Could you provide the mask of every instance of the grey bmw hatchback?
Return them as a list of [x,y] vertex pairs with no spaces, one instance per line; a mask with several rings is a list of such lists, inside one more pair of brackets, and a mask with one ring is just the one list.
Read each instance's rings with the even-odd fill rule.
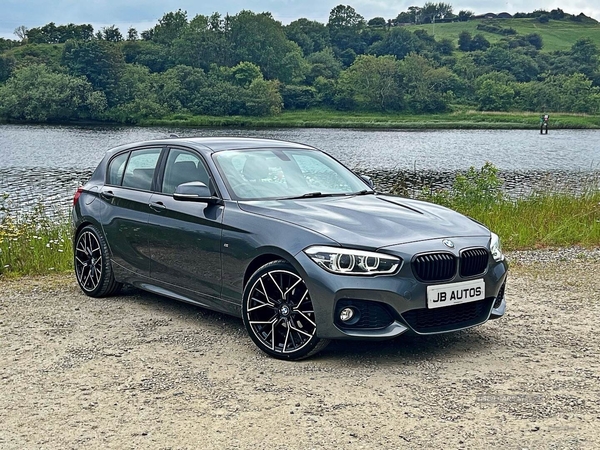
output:
[[275,140],[242,138],[176,138],[127,144],[108,151],[88,182],[76,191],[72,214],[75,275],[84,294],[94,297],[113,295],[124,284],[241,318],[251,339],[264,352],[279,359],[296,360],[316,354],[332,339],[390,339],[409,331],[419,334],[445,333],[473,327],[504,315],[507,267],[498,236],[476,221],[441,206],[376,192],[368,179],[357,175],[326,153],[306,145]]

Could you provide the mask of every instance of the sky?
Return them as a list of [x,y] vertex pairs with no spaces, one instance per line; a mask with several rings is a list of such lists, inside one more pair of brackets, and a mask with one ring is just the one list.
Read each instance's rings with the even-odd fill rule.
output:
[[[270,11],[277,20],[285,24],[302,17],[326,23],[331,9],[340,4],[350,5],[367,20],[376,17],[393,18],[412,5],[422,6],[427,0],[416,1],[408,0],[235,0],[146,0],[0,0],[0,38],[17,39],[13,33],[16,28],[22,25],[28,28],[40,27],[51,22],[60,25],[71,23],[80,24],[91,23],[96,31],[104,26],[116,25],[124,35],[129,27],[135,27],[139,32],[152,28],[165,13],[181,9],[187,12],[190,19],[198,14],[209,15],[215,12],[233,15],[244,9],[257,12]],[[600,0],[570,0],[568,8],[563,0],[550,0],[534,4],[528,0],[513,0],[509,1],[495,0],[439,0],[451,4],[455,14],[462,10],[470,10],[478,14],[490,12],[530,12],[534,9],[542,9],[551,10],[559,7],[568,13],[577,14],[581,12],[600,21]]]

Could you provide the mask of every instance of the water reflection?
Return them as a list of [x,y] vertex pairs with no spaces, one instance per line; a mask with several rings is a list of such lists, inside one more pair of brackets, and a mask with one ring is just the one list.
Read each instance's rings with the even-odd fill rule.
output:
[[356,171],[371,176],[379,190],[388,192],[393,189],[404,195],[415,197],[424,190],[437,190],[451,187],[456,174],[472,166],[479,168],[489,161],[500,169],[505,191],[514,197],[545,190],[579,192],[591,185],[599,186],[600,173],[600,130],[553,130],[543,137],[530,130],[453,130],[427,131],[326,129],[187,129],[108,127],[34,126],[0,125],[0,193],[8,194],[8,206],[12,209],[28,209],[40,203],[48,207],[52,214],[68,212],[75,189],[87,180],[107,149],[124,143],[166,137],[172,131],[182,136],[246,136],[272,138],[305,143],[323,149]]

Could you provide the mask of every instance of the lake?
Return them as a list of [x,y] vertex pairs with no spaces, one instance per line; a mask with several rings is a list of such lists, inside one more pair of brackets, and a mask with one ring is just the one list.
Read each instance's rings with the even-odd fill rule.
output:
[[128,142],[165,137],[172,133],[182,136],[248,136],[281,139],[309,144],[324,150],[357,172],[371,175],[380,190],[388,191],[395,186],[410,195],[424,188],[438,189],[450,186],[455,174],[472,166],[479,168],[489,161],[500,169],[505,185],[505,190],[512,195],[522,195],[537,189],[562,189],[576,191],[586,184],[597,183],[600,177],[600,130],[550,130],[548,135],[541,135],[535,130],[430,130],[424,131],[333,129],[197,129],[82,126],[0,125],[0,194],[8,193],[14,207],[23,208],[42,202],[62,210],[68,207],[75,188],[89,177],[107,149]]

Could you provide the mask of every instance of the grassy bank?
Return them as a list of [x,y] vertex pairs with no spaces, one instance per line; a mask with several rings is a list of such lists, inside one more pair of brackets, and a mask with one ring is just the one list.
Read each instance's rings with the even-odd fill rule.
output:
[[[590,186],[578,195],[559,192],[536,193],[519,199],[507,198],[502,191],[502,182],[495,167],[487,163],[483,168],[470,170],[457,176],[452,187],[446,190],[424,191],[418,195],[419,198],[447,206],[457,210],[481,222],[501,236],[505,250],[571,246],[600,247],[600,189],[596,186]],[[0,222],[0,276],[14,276],[68,271],[72,270],[72,247],[68,217],[64,216],[57,220],[49,220],[41,207],[27,214],[3,208],[4,218]]]
[[[495,112],[461,111],[439,114],[395,114],[356,112],[345,112],[315,108],[301,111],[287,111],[275,116],[261,117],[232,116],[222,117],[185,115],[179,114],[160,119],[146,119],[139,124],[145,126],[186,127],[220,127],[277,128],[296,127],[319,128],[363,128],[388,129],[535,129],[539,127],[540,114],[524,112]],[[600,115],[550,113],[550,129],[600,129]]]
[[55,220],[50,220],[41,206],[31,213],[22,214],[6,211],[7,215],[0,222],[0,275],[14,276],[34,274],[43,274],[55,272],[63,272],[72,270],[72,248],[70,224],[66,216]]

